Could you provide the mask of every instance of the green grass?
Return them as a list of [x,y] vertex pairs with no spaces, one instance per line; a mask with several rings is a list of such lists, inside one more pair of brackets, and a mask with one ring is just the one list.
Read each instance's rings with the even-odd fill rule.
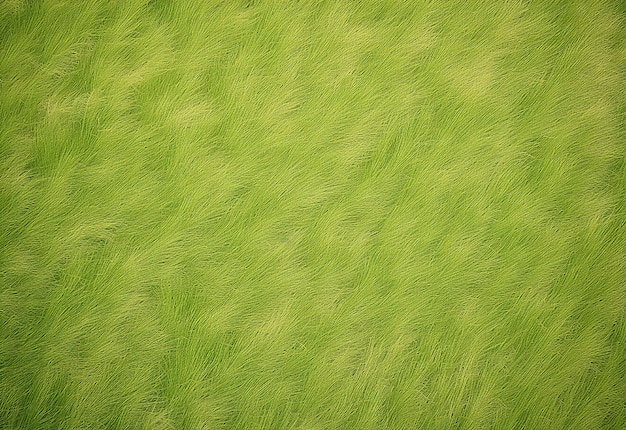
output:
[[626,31],[624,2],[610,1],[198,1],[2,1],[0,8],[0,429],[623,429],[626,424]]

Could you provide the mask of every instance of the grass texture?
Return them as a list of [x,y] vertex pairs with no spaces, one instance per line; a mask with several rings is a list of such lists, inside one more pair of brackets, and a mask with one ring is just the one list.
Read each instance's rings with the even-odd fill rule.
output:
[[626,424],[626,250],[625,3],[610,1],[199,1],[15,1],[0,5],[0,429],[623,429]]

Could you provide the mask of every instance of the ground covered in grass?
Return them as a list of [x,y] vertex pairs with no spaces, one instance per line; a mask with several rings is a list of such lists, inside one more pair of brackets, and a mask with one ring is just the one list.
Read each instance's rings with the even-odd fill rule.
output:
[[626,422],[626,248],[625,5],[616,1],[194,1],[12,1],[0,4],[0,427],[4,429],[572,429],[622,429]]

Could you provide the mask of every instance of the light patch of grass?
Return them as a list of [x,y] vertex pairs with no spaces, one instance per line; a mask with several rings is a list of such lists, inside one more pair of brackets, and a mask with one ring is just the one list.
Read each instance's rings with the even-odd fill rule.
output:
[[626,422],[626,260],[624,92],[624,8],[613,1],[525,2],[356,1],[234,2],[143,0],[116,2],[54,0],[0,2],[0,422],[2,428],[288,429],[479,428],[562,429],[623,428]]

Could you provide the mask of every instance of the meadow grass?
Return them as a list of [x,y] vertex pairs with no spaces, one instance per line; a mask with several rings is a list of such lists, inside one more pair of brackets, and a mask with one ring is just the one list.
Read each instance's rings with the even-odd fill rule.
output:
[[625,3],[617,1],[252,1],[117,1],[1,1],[0,7],[0,429],[622,429],[626,424],[626,252]]

